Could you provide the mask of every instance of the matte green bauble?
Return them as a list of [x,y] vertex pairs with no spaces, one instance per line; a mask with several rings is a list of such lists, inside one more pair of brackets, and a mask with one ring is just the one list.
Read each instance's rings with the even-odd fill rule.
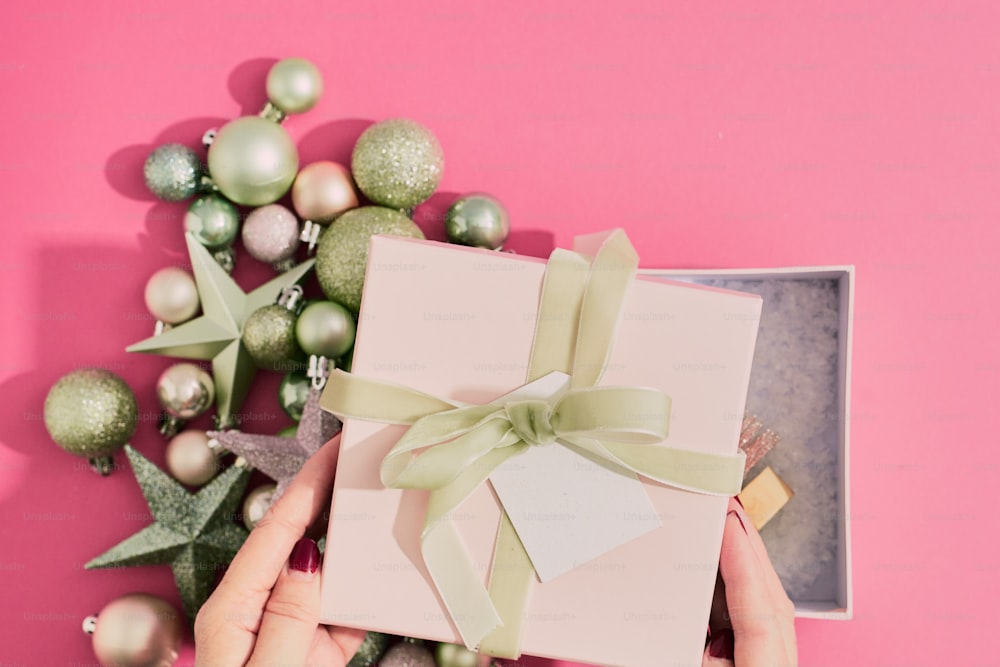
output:
[[274,304],[259,308],[248,317],[244,325],[242,340],[249,354],[259,368],[266,370],[288,371],[302,367],[303,353],[297,342],[295,335],[296,314],[282,306]]
[[443,151],[434,134],[426,127],[412,120],[400,118],[383,121],[371,126],[359,137],[352,154],[352,172],[358,188],[373,202],[396,209],[408,209],[420,204],[432,195],[441,179],[444,165]]
[[268,74],[266,82],[267,95],[272,104],[286,114],[300,113],[310,110],[319,100],[323,91],[323,82],[321,73],[313,63],[301,58],[286,58],[274,64]]
[[236,203],[248,206],[261,206],[275,202],[287,192],[295,178],[299,164],[298,153],[295,145],[285,130],[275,122],[255,116],[247,116],[231,121],[221,128],[211,144],[208,154],[208,167],[213,182],[225,196]]
[[334,359],[346,353],[354,344],[356,328],[353,316],[344,306],[332,301],[315,301],[306,306],[299,315],[296,325],[296,335],[301,348],[306,354],[326,357]]
[[368,206],[350,210],[334,221],[320,237],[316,253],[316,274],[323,292],[331,300],[339,303],[356,313],[360,306],[368,254],[369,241],[373,235],[381,234],[420,239],[425,238],[418,226],[404,214],[384,207]]
[[116,374],[100,369],[82,369],[68,373],[58,380],[48,393],[44,406],[44,423],[51,437],[58,445],[69,453],[88,458],[97,458],[109,456],[124,445],[135,432],[138,416],[136,399],[130,387]]

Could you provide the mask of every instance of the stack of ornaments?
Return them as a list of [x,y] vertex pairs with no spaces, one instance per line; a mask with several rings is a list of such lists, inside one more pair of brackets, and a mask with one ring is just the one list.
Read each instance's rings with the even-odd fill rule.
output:
[[[216,573],[228,564],[252,528],[307,459],[340,428],[336,419],[319,410],[318,397],[332,368],[349,369],[370,238],[377,234],[424,238],[410,215],[438,187],[444,166],[442,147],[429,129],[410,119],[392,119],[373,124],[359,137],[349,167],[325,160],[300,167],[297,147],[281,124],[290,115],[309,111],[320,98],[324,84],[316,65],[301,59],[285,59],[271,67],[266,83],[268,102],[257,116],[241,117],[203,135],[208,160],[180,143],[160,146],[149,156],[144,169],[145,182],[155,196],[172,203],[190,199],[183,227],[193,273],[171,266],[154,273],[145,287],[145,302],[157,322],[152,336],[126,349],[211,363],[211,372],[197,363],[179,362],[164,370],[157,383],[157,397],[164,412],[160,430],[168,440],[165,473],[127,444],[139,420],[136,396],[120,377],[104,369],[70,371],[53,386],[45,401],[44,420],[51,437],[64,451],[87,458],[101,475],[114,470],[112,455],[123,446],[155,522],[87,563],[87,568],[170,564],[189,622],[214,588]],[[83,624],[103,665],[136,666],[174,662],[184,629],[178,614],[165,600],[136,592],[117,599]],[[477,655],[452,644],[432,645],[371,632],[350,666],[473,667],[483,661]],[[507,213],[496,199],[482,193],[458,198],[444,218],[449,241],[500,251],[510,231]],[[238,415],[258,370],[284,372],[278,403],[300,425],[276,436],[240,432]],[[239,236],[248,255],[275,268],[278,276],[247,293],[230,277],[236,257],[233,247]],[[216,431],[181,430],[185,422],[208,412],[214,404]],[[276,482],[244,493],[251,469],[258,469]],[[303,283],[313,269],[324,300],[306,300]],[[242,504],[245,526],[232,521]],[[232,465],[222,464],[223,455],[237,454]]]

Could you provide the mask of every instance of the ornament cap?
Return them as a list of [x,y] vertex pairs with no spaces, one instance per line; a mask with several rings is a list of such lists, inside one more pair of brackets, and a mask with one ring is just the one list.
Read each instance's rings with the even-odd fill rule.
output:
[[298,285],[292,285],[282,289],[276,300],[276,304],[285,308],[291,312],[296,313],[300,310],[302,303],[304,293],[302,287]]
[[85,634],[89,635],[93,635],[96,630],[97,626],[98,618],[96,615],[90,615],[85,618],[82,623],[82,630]]
[[114,461],[112,456],[107,455],[105,456],[92,457],[88,459],[91,468],[103,477],[109,476],[114,469]]

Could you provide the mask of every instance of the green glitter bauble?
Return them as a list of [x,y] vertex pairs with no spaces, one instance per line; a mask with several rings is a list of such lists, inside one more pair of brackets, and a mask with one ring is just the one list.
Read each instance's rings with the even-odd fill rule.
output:
[[111,372],[99,369],[82,369],[71,372],[59,379],[49,392],[44,405],[44,423],[52,439],[67,452],[89,458],[107,456],[123,446],[134,433],[138,417],[136,398],[131,389],[122,378]]
[[442,148],[434,135],[428,128],[414,121],[400,118],[382,121],[368,128],[359,138],[353,150],[351,168],[357,187],[373,202],[397,209],[411,208],[424,201],[431,196],[437,187],[443,173],[444,161]]
[[385,652],[393,636],[378,632],[368,631],[360,647],[346,667],[371,667],[377,663]]
[[404,214],[384,207],[368,206],[350,210],[333,222],[321,236],[316,251],[316,273],[320,286],[327,297],[347,307],[353,312],[357,312],[360,307],[370,239],[373,235],[382,234],[421,239],[425,238],[420,229]]
[[302,366],[303,354],[296,339],[295,332],[296,314],[277,304],[262,307],[253,312],[245,321],[242,336],[243,343],[251,357],[259,368],[266,370],[287,371],[296,370]]

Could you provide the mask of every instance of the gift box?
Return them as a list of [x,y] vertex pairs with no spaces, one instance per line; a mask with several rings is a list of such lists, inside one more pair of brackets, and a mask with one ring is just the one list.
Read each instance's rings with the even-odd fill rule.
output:
[[[633,666],[700,665],[717,568],[732,470],[737,469],[736,491],[744,470],[737,448],[762,301],[755,295],[640,276],[623,283],[620,309],[595,306],[619,273],[618,261],[571,262],[568,272],[554,273],[544,260],[415,240],[376,236],[371,243],[350,384],[331,376],[322,405],[345,416],[324,560],[321,619],[326,623],[468,645],[482,613],[461,599],[490,585],[503,633],[516,631],[515,646],[524,654],[585,662]],[[457,421],[497,408],[510,423],[518,453],[495,468],[458,503],[438,513],[438,491],[385,486],[406,476],[395,463],[417,450],[425,431],[440,425],[428,416],[409,429],[401,425],[396,390],[453,410]],[[506,582],[517,578],[518,560],[507,551],[509,521],[534,567],[523,596]],[[561,279],[585,273],[584,308],[566,306],[573,298],[550,298]],[[555,371],[537,379],[539,348],[553,347],[548,327],[566,330],[568,343],[555,345]],[[602,363],[590,364],[591,331],[604,329],[610,351]],[[444,561],[429,545],[442,521],[455,536]],[[680,482],[636,469],[664,455]],[[606,451],[627,453],[602,459],[589,444],[618,427],[626,433],[607,436]],[[585,402],[609,396],[636,396],[613,409]],[[524,599],[523,612],[515,619],[504,596]],[[669,426],[658,436],[651,425],[669,415]],[[368,381],[387,393],[366,395]],[[644,403],[649,396],[668,396],[666,403]],[[494,634],[480,647],[494,654]],[[434,477],[437,465],[415,471]],[[519,418],[521,407],[541,411]],[[593,252],[598,240],[580,246]]]
[[[640,271],[643,275],[750,292],[764,297],[746,408],[781,435],[781,442],[757,467],[771,466],[796,494],[760,532],[772,561],[800,617],[845,620],[852,616],[849,448],[850,422],[850,380],[854,279],[853,266],[826,266],[753,269],[652,269]],[[749,471],[748,480],[759,473],[756,469]]]

